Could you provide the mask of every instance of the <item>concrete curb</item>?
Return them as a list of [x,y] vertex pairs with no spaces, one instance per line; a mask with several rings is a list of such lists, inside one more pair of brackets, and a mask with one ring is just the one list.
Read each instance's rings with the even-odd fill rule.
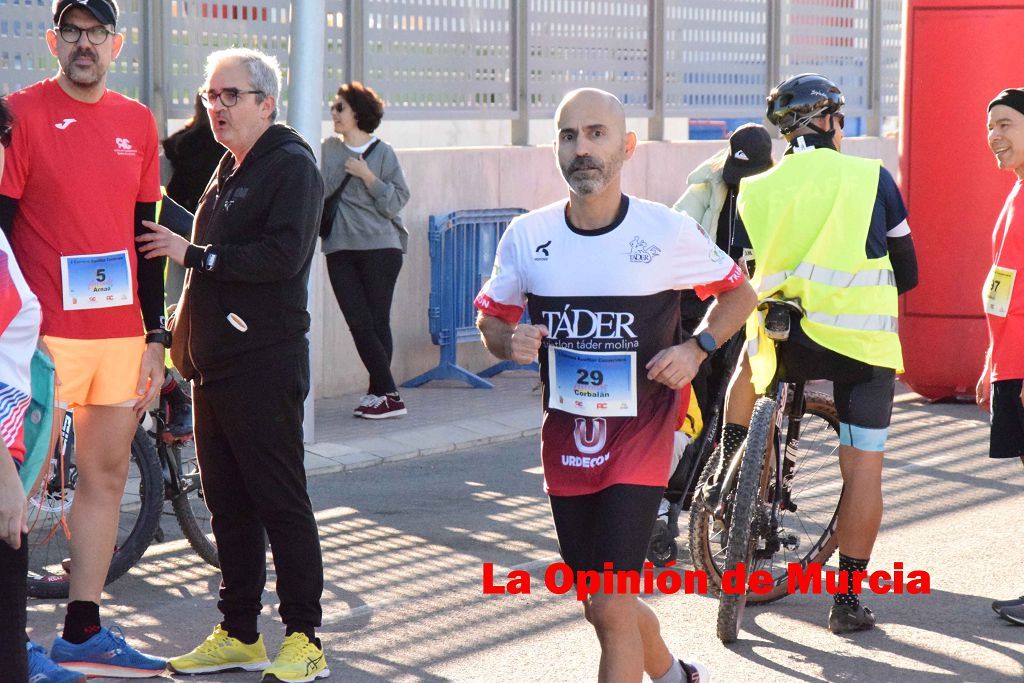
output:
[[351,439],[344,443],[322,442],[305,445],[305,468],[309,478],[340,472],[352,471],[425,456],[458,451],[539,435],[540,411],[532,407],[508,412],[494,418],[482,419],[468,419],[432,426],[392,431],[386,436]]

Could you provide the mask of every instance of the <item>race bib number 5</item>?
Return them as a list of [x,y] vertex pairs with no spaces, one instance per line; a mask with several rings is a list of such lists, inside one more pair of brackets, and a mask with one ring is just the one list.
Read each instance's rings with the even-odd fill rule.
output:
[[987,314],[1000,317],[1006,317],[1008,312],[1016,274],[1016,270],[993,265],[984,287],[984,298],[985,310]]
[[123,250],[109,253],[61,257],[61,267],[64,310],[76,310],[106,308],[133,304],[134,299],[134,289],[132,285],[131,271],[127,250]]
[[612,353],[577,351],[556,346],[548,345],[548,364],[549,408],[587,417],[636,417],[637,409],[636,352]]

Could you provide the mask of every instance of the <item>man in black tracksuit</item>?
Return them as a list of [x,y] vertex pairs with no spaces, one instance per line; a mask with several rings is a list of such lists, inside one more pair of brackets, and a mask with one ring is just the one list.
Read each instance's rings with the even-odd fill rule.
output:
[[[279,660],[324,656],[314,630],[321,625],[322,562],[316,523],[306,490],[302,426],[303,402],[309,388],[307,285],[323,203],[323,182],[311,148],[292,128],[273,122],[277,111],[268,87],[252,75],[249,51],[234,50],[216,58],[204,96],[217,140],[228,149],[199,203],[191,243],[156,225],[147,240],[150,253],[167,255],[186,266],[187,356],[193,366],[194,431],[206,502],[211,511],[223,578],[218,607],[225,617],[208,641],[213,642],[169,663],[181,673],[208,672],[212,666],[243,664],[253,670],[260,664],[251,646],[261,646],[257,625],[266,574],[263,529],[267,532],[274,558],[281,616],[288,633]],[[226,638],[239,652],[240,661],[218,659],[223,648],[212,648]],[[290,662],[275,660],[264,680],[293,680],[281,668]],[[288,654],[292,635],[305,634]],[[326,663],[317,677],[327,674]]]

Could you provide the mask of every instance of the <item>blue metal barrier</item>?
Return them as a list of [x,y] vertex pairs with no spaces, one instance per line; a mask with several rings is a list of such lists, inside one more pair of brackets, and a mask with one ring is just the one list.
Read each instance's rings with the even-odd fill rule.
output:
[[483,283],[491,275],[498,241],[514,217],[526,213],[524,209],[459,210],[444,216],[431,216],[429,226],[429,244],[431,263],[431,289],[429,297],[429,323],[432,342],[440,347],[440,362],[437,367],[404,383],[402,387],[415,387],[432,380],[455,379],[464,381],[476,388],[492,388],[493,384],[483,379],[509,369],[537,369],[537,364],[519,365],[509,361],[498,363],[477,375],[459,366],[456,357],[458,343],[479,340],[479,333],[475,326],[476,313],[473,302]]

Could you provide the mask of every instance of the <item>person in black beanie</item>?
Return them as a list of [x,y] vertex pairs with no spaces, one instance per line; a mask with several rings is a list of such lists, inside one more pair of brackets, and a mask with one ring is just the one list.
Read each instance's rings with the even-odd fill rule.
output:
[[[988,105],[988,144],[995,157],[999,169],[1015,173],[1016,179],[997,220],[992,240],[992,264],[982,290],[989,337],[984,369],[978,381],[976,395],[978,405],[991,413],[990,458],[1024,458],[1024,315],[1024,210],[1024,88],[1010,88],[999,93]],[[1001,617],[1015,624],[1024,625],[1024,596],[1012,599],[994,601],[991,606]]]

